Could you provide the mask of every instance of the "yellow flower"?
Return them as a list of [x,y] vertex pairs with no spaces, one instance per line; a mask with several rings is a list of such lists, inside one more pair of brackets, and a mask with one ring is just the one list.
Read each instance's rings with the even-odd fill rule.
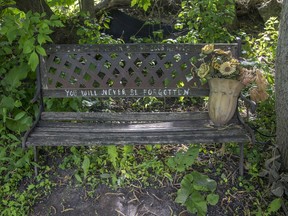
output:
[[214,44],[209,44],[205,45],[202,49],[202,53],[205,54],[209,54],[213,52],[214,48]]
[[231,64],[234,65],[239,65],[240,64],[238,60],[234,58],[233,57],[230,61]]
[[226,51],[225,51],[221,49],[215,49],[214,52],[215,53],[219,55],[225,55],[230,58],[232,57],[232,54],[230,50]]
[[229,75],[233,74],[236,70],[236,66],[235,65],[231,65],[231,63],[229,62],[223,62],[225,63],[221,64],[219,70],[222,75]]
[[208,74],[210,70],[210,66],[208,64],[204,63],[202,63],[199,68],[197,73],[200,78],[203,78]]

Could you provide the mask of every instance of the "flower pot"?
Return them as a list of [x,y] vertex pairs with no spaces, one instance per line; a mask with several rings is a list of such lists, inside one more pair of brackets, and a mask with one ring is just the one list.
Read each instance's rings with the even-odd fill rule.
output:
[[230,79],[213,78],[209,80],[210,93],[209,95],[208,108],[209,116],[213,123],[217,126],[222,126],[229,122],[229,121],[233,116],[236,110],[237,104],[237,100],[242,89],[243,89],[244,85],[240,82],[236,80]]

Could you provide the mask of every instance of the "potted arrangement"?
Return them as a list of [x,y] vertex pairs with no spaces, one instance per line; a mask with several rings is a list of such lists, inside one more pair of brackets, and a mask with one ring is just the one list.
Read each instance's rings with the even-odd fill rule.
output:
[[255,67],[247,66],[242,62],[233,57],[231,51],[225,51],[221,49],[214,49],[214,44],[208,44],[202,48],[199,61],[202,62],[197,70],[197,73],[200,78],[208,80],[210,91],[208,105],[209,117],[216,126],[221,126],[229,122],[229,121],[233,116],[236,110],[237,100],[242,89],[248,86],[250,87],[249,92],[251,99],[256,102],[263,101],[268,98],[268,94],[266,92],[267,82],[261,71]]

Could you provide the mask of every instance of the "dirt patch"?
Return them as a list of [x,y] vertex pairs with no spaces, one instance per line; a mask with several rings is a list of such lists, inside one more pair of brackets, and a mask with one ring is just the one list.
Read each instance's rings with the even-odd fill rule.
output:
[[[41,199],[37,200],[37,203],[31,209],[29,216],[64,215],[75,216],[98,216],[156,216],[191,216],[192,214],[187,212],[185,207],[181,206],[175,202],[176,193],[179,186],[180,179],[173,185],[168,183],[156,188],[144,188],[139,186],[131,185],[125,188],[121,188],[117,190],[113,190],[107,186],[102,184],[98,185],[96,189],[91,189],[88,184],[81,185],[77,183],[74,177],[75,170],[71,169],[67,169],[63,170],[58,167],[62,159],[53,157],[45,156],[47,165],[52,168],[49,175],[50,181],[54,182],[57,186],[53,187],[49,195]],[[218,182],[217,192],[220,196],[220,200],[216,206],[208,206],[208,211],[207,215],[213,216],[244,215],[245,209],[249,209],[249,201],[251,194],[244,193],[240,188],[236,189],[237,185],[238,171],[238,162],[239,158],[231,155],[230,157],[221,157],[207,166],[211,169],[210,177]],[[215,168],[219,166],[219,160],[223,166],[221,173],[224,173],[227,178],[227,182],[221,181],[221,177],[216,174]],[[207,155],[199,154],[199,160],[205,162]],[[196,167],[202,173],[207,165]],[[234,187],[235,192],[230,190]]]
[[175,191],[175,189],[167,187],[158,189],[146,189],[144,190],[132,188],[121,189],[116,191],[113,191],[106,186],[102,185],[98,187],[93,196],[93,198],[87,196],[87,192],[85,188],[66,185],[67,186],[56,187],[49,196],[37,204],[34,208],[30,216],[42,215],[48,215],[91,216],[89,215],[113,216],[124,215],[122,216],[151,215],[163,216],[174,215],[178,215],[182,212],[181,216],[188,215],[188,213],[174,202],[171,196]]

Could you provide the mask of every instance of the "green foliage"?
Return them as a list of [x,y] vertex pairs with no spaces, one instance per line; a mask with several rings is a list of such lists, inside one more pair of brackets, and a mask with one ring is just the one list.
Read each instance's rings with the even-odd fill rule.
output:
[[281,207],[282,202],[283,204],[283,200],[280,198],[276,198],[272,201],[271,201],[266,210],[264,211],[259,207],[258,206],[258,211],[256,211],[253,213],[257,216],[268,216],[275,215],[275,214]]
[[26,81],[36,78],[34,72],[39,62],[39,55],[45,56],[46,54],[42,45],[52,40],[49,36],[52,32],[50,27],[61,26],[61,25],[56,16],[52,16],[50,20],[45,19],[45,14],[34,13],[29,12],[25,14],[15,11],[8,12],[2,16],[2,22],[0,32],[2,48],[0,52],[0,65],[1,63],[0,76],[4,78],[0,81],[1,85],[0,90],[1,94],[0,99],[0,120],[0,124],[12,131],[17,132],[22,132],[26,130],[32,122],[32,118],[29,114],[29,111],[33,113],[36,111],[34,106],[29,105],[25,105],[29,96],[33,91]]
[[198,157],[199,151],[199,146],[192,146],[194,147],[190,147],[187,151],[181,151],[176,154],[175,157],[170,157],[167,162],[167,165],[174,170],[179,171],[177,172],[182,172],[186,170],[188,168],[194,163],[196,158]]
[[155,145],[147,146],[144,148],[136,148],[132,146],[126,146],[120,147],[112,145],[111,146],[95,147],[89,149],[72,147],[71,152],[72,154],[64,158],[63,162],[60,166],[61,169],[67,169],[74,168],[77,170],[74,175],[77,181],[81,183],[84,182],[94,188],[100,183],[109,185],[114,188],[116,188],[131,184],[139,181],[139,179],[144,186],[150,186],[163,179],[167,178],[172,180],[164,161],[159,160],[157,159],[159,154],[163,154],[163,149],[159,146]]
[[[212,205],[216,205],[219,199],[219,195],[213,193],[216,190],[217,184],[214,180],[211,179],[207,176],[195,171],[192,172],[192,173],[185,175],[181,183],[181,188],[177,192],[176,202],[186,206],[187,210],[192,213],[196,213],[201,216],[206,215],[207,211],[207,206],[208,204]],[[207,191],[208,195],[206,193]]]
[[110,18],[105,14],[104,14],[98,19],[92,19],[88,16],[85,14],[80,14],[81,18],[85,19],[83,24],[77,24],[78,29],[76,34],[80,36],[79,44],[104,44],[117,43],[121,43],[120,39],[119,41],[115,40],[110,36],[103,33],[101,32],[104,30],[109,28]]
[[[176,202],[181,204],[185,206],[189,212],[193,213],[197,213],[199,215],[206,215],[207,211],[207,205],[216,205],[219,199],[219,195],[214,193],[217,187],[217,183],[206,175],[204,175],[196,171],[194,171],[185,175],[182,180],[180,189],[177,192]],[[179,172],[183,172],[189,168],[195,161],[198,156],[200,147],[199,145],[195,145],[189,147],[186,151],[182,151],[178,152],[174,157],[169,158],[167,163],[170,168]]]
[[279,20],[275,17],[271,17],[270,19],[266,21],[263,32],[259,33],[257,38],[250,36],[245,33],[241,33],[242,37],[245,41],[246,43],[244,47],[245,51],[246,51],[245,56],[259,61],[262,63],[260,64],[266,67],[274,67],[275,60],[276,56],[276,52],[278,40]]
[[[47,179],[40,182],[36,185],[32,183],[26,188],[19,190],[19,183],[25,178],[31,177],[33,172],[31,168],[33,155],[31,150],[25,151],[20,147],[22,132],[26,131],[30,126],[33,118],[38,112],[38,106],[30,103],[34,90],[34,85],[30,85],[35,82],[35,71],[39,62],[39,55],[45,56],[46,54],[43,45],[52,40],[49,36],[52,32],[51,27],[61,26],[61,23],[55,15],[48,19],[43,14],[27,12],[27,14],[12,8],[6,8],[0,15],[0,42],[1,46],[0,53],[0,130],[1,134],[0,153],[0,183],[1,187],[0,194],[0,209],[1,215],[27,215],[30,207],[33,203],[35,199],[44,194],[37,191],[41,188],[47,191],[51,185]],[[12,1],[4,3],[12,4]]]
[[228,42],[233,40],[233,36],[229,33],[228,28],[233,22],[235,17],[235,2],[232,0],[204,0],[200,1],[196,0],[184,0],[181,5],[182,9],[178,16],[178,21],[174,28],[179,29],[183,29],[184,27],[188,27],[189,31],[185,36],[178,38],[179,41],[189,43],[205,42],[209,43],[220,42]]
[[151,8],[151,0],[131,0],[131,6],[133,7],[137,5],[138,7],[144,9],[142,10],[147,11],[150,6]]

